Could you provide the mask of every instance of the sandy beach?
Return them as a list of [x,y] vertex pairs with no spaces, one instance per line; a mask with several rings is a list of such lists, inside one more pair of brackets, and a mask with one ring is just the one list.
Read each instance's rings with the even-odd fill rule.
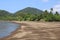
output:
[[20,27],[18,29],[11,33],[12,34],[7,37],[0,39],[1,40],[60,40],[60,22],[38,22],[26,21],[10,21],[12,22],[20,24]]

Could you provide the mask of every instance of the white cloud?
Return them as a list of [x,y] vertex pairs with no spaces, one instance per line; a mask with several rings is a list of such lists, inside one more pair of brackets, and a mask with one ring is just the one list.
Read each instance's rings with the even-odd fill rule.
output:
[[50,0],[41,0],[44,2],[48,2]]
[[60,12],[60,4],[56,4],[58,5],[53,6],[54,12],[56,11]]
[[[57,4],[52,7],[50,7],[54,9],[53,10],[54,14],[57,10],[60,14],[60,4]],[[43,11],[48,10],[50,13],[50,9],[43,9]]]

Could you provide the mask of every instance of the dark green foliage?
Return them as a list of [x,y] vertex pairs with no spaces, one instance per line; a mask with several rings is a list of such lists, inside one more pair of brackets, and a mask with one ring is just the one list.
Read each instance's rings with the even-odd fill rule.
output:
[[60,21],[60,14],[56,11],[57,12],[53,13],[53,8],[50,9],[50,12],[47,11],[49,10],[42,11],[38,9],[30,7],[28,7],[24,9],[16,12],[16,13],[13,14],[9,12],[4,10],[0,10],[0,20],[6,20],[13,21],[11,20],[20,21],[49,21],[47,22],[56,21]]

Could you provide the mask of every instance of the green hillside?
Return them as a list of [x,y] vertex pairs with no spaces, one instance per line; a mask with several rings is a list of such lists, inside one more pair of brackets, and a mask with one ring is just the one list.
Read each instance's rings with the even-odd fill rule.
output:
[[7,16],[11,15],[11,13],[7,11],[3,10],[0,10],[0,16]]
[[14,13],[13,14],[9,12],[4,10],[0,10],[0,20],[6,20],[13,21],[11,20],[18,21],[50,21],[48,22],[53,21],[58,21],[59,23],[60,19],[60,13],[56,11],[54,14],[53,9],[52,7],[49,13],[48,10],[43,11],[36,8],[28,7],[26,8],[25,8]]
[[16,14],[21,13],[27,13],[34,14],[38,14],[43,13],[43,11],[36,8],[28,7],[26,8],[25,8],[16,12]]
[[4,10],[0,10],[0,20],[7,20],[11,17],[12,18],[11,16],[13,16],[13,14],[9,12]]

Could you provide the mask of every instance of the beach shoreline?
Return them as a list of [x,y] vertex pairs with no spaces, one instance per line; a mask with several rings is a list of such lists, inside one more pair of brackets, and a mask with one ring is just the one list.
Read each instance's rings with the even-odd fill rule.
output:
[[[25,31],[24,29],[24,27],[32,27],[37,29],[37,28],[39,29],[40,28],[42,27],[42,28],[47,28],[48,29],[48,28],[57,28],[57,27],[60,27],[60,22],[32,22],[32,21],[9,21],[9,22],[17,23],[17,24],[20,24],[19,28],[16,29],[14,32],[11,33],[11,35],[7,36],[8,37],[0,38],[0,40],[10,40],[10,39],[15,38],[15,34],[17,34],[17,36],[22,35],[20,34],[18,35],[18,33],[21,33]],[[29,31],[28,30],[30,29],[27,30],[26,32],[28,33]],[[50,26],[50,27],[47,27]],[[28,32],[27,31],[28,31]]]

